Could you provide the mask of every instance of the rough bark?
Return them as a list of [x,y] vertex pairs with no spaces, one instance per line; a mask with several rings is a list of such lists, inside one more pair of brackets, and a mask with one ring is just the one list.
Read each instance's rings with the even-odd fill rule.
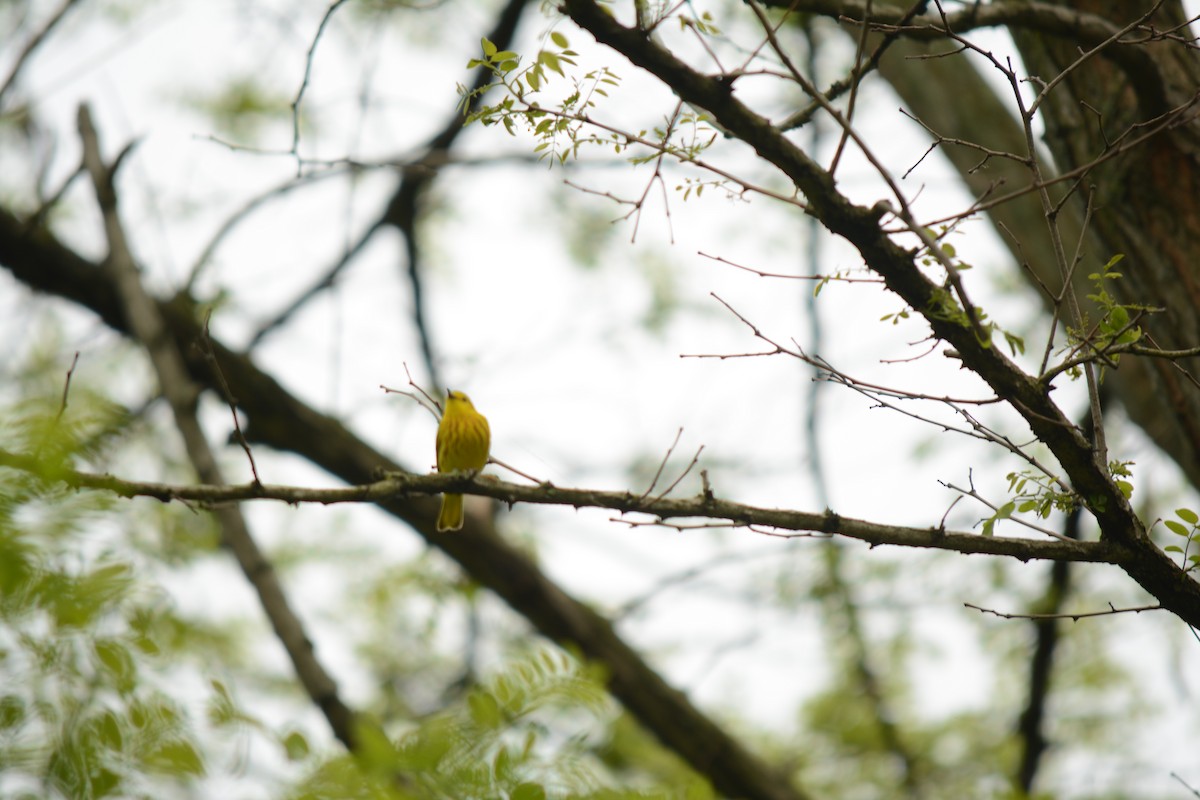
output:
[[[1200,178],[1197,161],[1200,126],[1194,106],[1166,130],[1136,148],[1090,170],[1055,219],[1049,221],[1032,192],[988,209],[987,217],[1050,309],[1052,293],[1063,284],[1049,238],[1049,224],[1056,224],[1064,242],[1073,249],[1078,241],[1082,260],[1072,282],[1080,299],[1093,289],[1086,277],[1118,252],[1127,256],[1120,267],[1126,277],[1116,287],[1122,301],[1167,308],[1146,320],[1146,328],[1161,347],[1171,349],[1200,344],[1197,302],[1200,298]],[[1177,37],[1147,42],[1148,32],[1128,34],[1131,43],[1111,44],[1075,68],[1041,109],[1054,174],[1079,170],[1107,152],[1124,131],[1145,132],[1138,126],[1196,102],[1200,85],[1200,52]],[[894,38],[879,64],[879,73],[899,95],[905,108],[935,135],[1021,155],[1027,149],[1010,97],[1000,97],[981,72],[993,68],[976,55],[952,54],[959,46],[924,25],[941,26],[941,18],[930,12],[916,20],[911,33]],[[1070,3],[993,3],[972,18],[966,10],[952,17],[965,33],[978,26],[1006,25],[1012,34],[1030,75],[1048,82],[1150,7],[1149,3],[1130,8],[1097,1]],[[1200,486],[1200,388],[1183,370],[1195,375],[1200,359],[1172,362],[1126,358],[1107,379],[1133,420],[1181,467],[1193,485]],[[1015,160],[985,157],[972,147],[947,143],[939,147],[975,197],[995,197],[1030,185],[1029,171]],[[862,2],[800,2],[797,9],[860,21],[867,8]],[[1173,30],[1185,21],[1179,3],[1171,2],[1150,21],[1161,31]],[[871,20],[886,23],[898,22],[905,7],[874,2]],[[1094,211],[1089,225],[1082,231],[1086,192],[1092,192]]]
[[[1083,167],[1108,152],[1121,137],[1138,135],[1171,114],[1174,122],[1122,156],[1101,162],[1087,173],[1085,187],[1095,195],[1091,233],[1101,246],[1091,265],[1103,264],[1113,254],[1125,254],[1116,290],[1124,302],[1145,304],[1165,309],[1147,318],[1144,326],[1158,346],[1171,350],[1194,346],[1200,341],[1200,187],[1200,52],[1183,42],[1140,29],[1128,37],[1135,43],[1111,45],[1116,49],[1140,48],[1151,58],[1142,69],[1100,54],[1079,64],[1053,91],[1044,109],[1045,141],[1062,171]],[[1135,418],[1182,467],[1194,485],[1200,485],[1200,387],[1194,376],[1200,374],[1200,358],[1145,363],[1140,375],[1140,401],[1129,406]],[[1079,60],[1081,42],[1027,28],[1011,32],[1030,75],[1055,76]],[[1116,4],[1088,0],[1061,5],[1107,17],[1120,28],[1145,11],[1128,3]],[[1175,29],[1185,21],[1179,2],[1167,2],[1149,21],[1159,31]]]

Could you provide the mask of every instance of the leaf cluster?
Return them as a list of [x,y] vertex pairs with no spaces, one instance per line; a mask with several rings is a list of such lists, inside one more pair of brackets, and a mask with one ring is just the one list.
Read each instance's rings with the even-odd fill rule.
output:
[[45,492],[37,484],[6,470],[0,472],[0,670],[6,677],[0,693],[0,771],[6,775],[6,785],[43,797],[159,797],[163,786],[189,782],[205,773],[204,760],[180,704],[159,688],[151,674],[165,646],[155,634],[165,613],[137,579],[134,564],[110,552],[89,553],[82,535],[83,523],[93,524],[104,506],[94,494],[67,496]]
[[[637,146],[628,159],[635,165],[654,161],[668,155],[682,162],[695,161],[717,138],[710,114],[680,107],[660,125],[635,131],[624,131],[596,124],[590,115],[601,98],[620,85],[620,76],[606,67],[599,67],[578,78],[568,74],[567,69],[576,66],[578,53],[570,48],[568,38],[558,32],[551,32],[550,47],[541,49],[532,63],[522,67],[521,56],[513,51],[500,50],[486,38],[482,40],[482,58],[470,59],[467,67],[488,69],[496,79],[493,83],[472,92],[459,85],[460,108],[465,110],[473,100],[497,87],[503,90],[503,97],[495,103],[484,104],[466,117],[465,124],[477,122],[485,126],[501,124],[510,135],[516,136],[518,125],[532,133],[537,141],[533,151],[560,164],[577,157],[584,146],[595,145],[622,154]],[[554,74],[571,82],[570,90],[562,97],[549,103],[544,97]],[[725,181],[711,181],[680,188],[686,198],[694,189],[699,195],[706,184],[723,185]]]
[[[1158,310],[1150,306],[1136,303],[1121,303],[1114,296],[1115,283],[1123,278],[1123,274],[1114,268],[1123,260],[1124,254],[1115,254],[1098,272],[1090,273],[1088,277],[1095,289],[1086,297],[1095,304],[1100,319],[1092,323],[1087,314],[1083,314],[1080,327],[1067,327],[1069,346],[1072,354],[1082,351],[1095,354],[1102,364],[1114,368],[1119,364],[1121,354],[1112,350],[1137,344],[1144,336],[1143,329],[1138,322],[1146,314]],[[1082,374],[1076,364],[1067,371],[1075,379]]]
[[998,522],[1012,518],[1014,513],[1032,513],[1042,519],[1048,519],[1053,510],[1068,514],[1080,506],[1080,498],[1076,493],[1065,489],[1057,478],[1032,470],[1007,473],[1008,492],[1012,499],[998,507],[994,514],[983,521],[981,535],[993,536]]
[[294,793],[296,800],[332,796],[356,797],[437,798],[488,797],[509,800],[542,800],[546,798],[630,798],[711,797],[695,788],[704,784],[693,777],[678,788],[621,789],[600,753],[608,752],[609,730],[616,710],[598,675],[567,654],[549,647],[539,647],[471,689],[459,703],[411,724],[395,738],[384,734],[378,727],[364,726],[360,734],[364,744],[354,756],[340,756],[319,766]]
[[1165,527],[1170,531],[1184,540],[1183,546],[1172,544],[1164,547],[1164,551],[1179,554],[1182,570],[1190,571],[1200,568],[1200,553],[1196,552],[1200,545],[1200,515],[1188,508],[1180,508],[1175,511],[1177,519],[1164,521]]

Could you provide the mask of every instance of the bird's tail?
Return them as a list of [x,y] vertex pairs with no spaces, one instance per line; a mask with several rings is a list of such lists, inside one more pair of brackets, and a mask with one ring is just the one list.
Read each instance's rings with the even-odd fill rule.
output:
[[463,527],[464,519],[464,499],[462,494],[444,494],[442,504],[436,527],[438,532],[459,530]]

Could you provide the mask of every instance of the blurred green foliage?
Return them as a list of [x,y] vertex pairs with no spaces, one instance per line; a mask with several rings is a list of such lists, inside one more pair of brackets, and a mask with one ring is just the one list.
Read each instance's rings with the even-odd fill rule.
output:
[[[181,704],[164,689],[170,640],[162,635],[173,623],[159,593],[140,576],[136,556],[119,548],[119,531],[106,530],[116,521],[111,499],[95,493],[69,491],[43,481],[43,477],[0,468],[0,672],[5,676],[0,694],[0,766],[6,797],[158,797],[166,785],[185,785],[205,773],[205,762]],[[112,431],[113,408],[80,391],[74,398],[69,422],[49,402],[27,401],[5,411],[4,446],[22,445],[44,457],[48,472]]]

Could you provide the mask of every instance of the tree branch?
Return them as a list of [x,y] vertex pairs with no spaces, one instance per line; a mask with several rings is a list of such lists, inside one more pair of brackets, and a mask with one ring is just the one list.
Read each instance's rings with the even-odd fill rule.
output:
[[[1049,698],[1055,655],[1060,640],[1059,615],[1072,588],[1070,564],[1060,561],[1051,565],[1046,590],[1037,605],[1038,613],[1048,615],[1033,619],[1034,645],[1029,664],[1029,691],[1026,705],[1018,720],[1017,731],[1021,744],[1021,754],[1015,782],[1024,794],[1030,795],[1043,756],[1049,744],[1046,738],[1044,721]],[[1078,539],[1081,511],[1077,509],[1067,517],[1064,534],[1067,538]]]
[[[103,160],[98,139],[87,105],[79,107],[78,120],[84,153],[84,163],[91,176],[109,244],[109,254],[106,263],[121,309],[136,339],[146,348],[195,470],[202,481],[219,484],[225,481],[195,412],[200,388],[192,381],[177,344],[168,331],[161,310],[144,288],[119,217],[114,171]],[[239,508],[232,505],[214,509],[224,542],[233,553],[249,583],[254,587],[264,612],[288,654],[301,684],[327,719],[335,735],[352,751],[356,744],[355,715],[340,699],[336,683],[316,658],[312,644],[286,596],[274,570],[257,545]]]
[[1112,543],[991,536],[929,528],[889,525],[841,516],[830,511],[817,513],[758,507],[715,498],[711,493],[683,499],[652,497],[632,493],[559,487],[546,483],[535,486],[505,482],[492,477],[433,473],[426,476],[397,471],[370,483],[340,488],[311,488],[254,483],[231,485],[176,485],[125,480],[112,476],[55,468],[32,457],[0,450],[0,465],[20,469],[75,488],[104,490],[125,498],[146,497],[164,502],[183,501],[214,507],[252,500],[275,500],[292,504],[309,503],[324,504],[398,501],[414,495],[434,495],[449,491],[492,498],[510,506],[519,503],[609,509],[625,514],[647,514],[659,520],[691,518],[728,521],[744,527],[763,527],[806,534],[819,533],[857,539],[873,546],[888,545],[1012,557],[1025,561],[1035,559],[1121,564],[1131,553]]
[[[984,28],[1003,27],[1029,30],[1064,38],[1085,47],[1095,47],[1120,34],[1122,28],[1103,16],[1052,3],[1037,1],[973,3],[954,13],[931,12],[910,17],[906,8],[860,0],[760,0],[764,5],[825,15],[844,21],[866,24],[889,36],[899,35],[917,41],[942,41],[948,33],[961,34]],[[1142,46],[1151,33],[1136,38],[1113,39],[1116,46],[1104,48],[1104,55],[1120,65],[1138,89],[1139,94],[1149,111],[1162,110],[1169,104],[1159,70],[1151,52]]]
[[845,576],[845,553],[838,543],[832,543],[823,553],[828,586],[823,586],[817,594],[827,610],[826,623],[836,635],[830,647],[843,647],[848,651],[847,659],[860,695],[871,710],[871,721],[877,730],[882,746],[899,764],[904,797],[916,799],[924,795],[923,787],[924,761],[912,748],[894,712],[872,652],[869,640],[862,623],[861,610],[854,596],[853,587]]
[[79,0],[64,0],[58,8],[45,23],[40,30],[31,37],[13,63],[8,75],[0,86],[0,106],[2,106],[4,97],[15,84],[20,74],[37,49],[41,46],[70,10],[79,3]]
[[[481,67],[475,71],[469,105],[450,114],[443,128],[428,141],[420,156],[402,168],[400,184],[377,221],[371,225],[335,264],[256,332],[252,338],[252,347],[293,318],[307,303],[333,285],[357,255],[382,227],[392,224],[400,233],[404,241],[406,273],[412,295],[412,314],[430,383],[436,387],[442,387],[426,315],[423,278],[423,264],[418,225],[427,191],[445,163],[453,145],[462,131],[467,116],[480,99],[478,91],[492,80],[491,70]],[[504,50],[511,45],[521,16],[530,0],[508,0],[485,37]]]

